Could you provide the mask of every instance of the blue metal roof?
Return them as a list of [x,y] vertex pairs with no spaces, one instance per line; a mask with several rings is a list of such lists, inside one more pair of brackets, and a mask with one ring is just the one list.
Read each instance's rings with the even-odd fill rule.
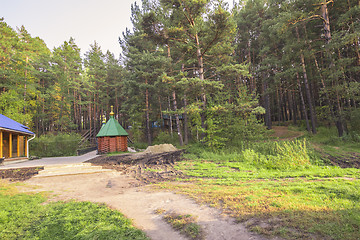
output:
[[0,128],[11,130],[27,134],[32,135],[34,135],[35,134],[27,129],[29,128],[25,126],[5,116],[1,114],[0,115]]

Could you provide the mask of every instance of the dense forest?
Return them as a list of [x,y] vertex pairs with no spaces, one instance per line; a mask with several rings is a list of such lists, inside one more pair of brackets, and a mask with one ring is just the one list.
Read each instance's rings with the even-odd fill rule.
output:
[[318,125],[335,126],[339,136],[360,133],[360,0],[253,0],[241,1],[231,9],[221,0],[142,0],[141,7],[135,3],[131,9],[133,29],[127,29],[119,39],[122,55],[118,60],[110,51],[104,52],[95,41],[83,57],[73,38],[50,51],[42,39],[33,36],[23,27],[15,30],[6,23],[6,19],[0,19],[0,113],[29,126],[38,136],[50,132],[80,132],[84,130],[98,130],[104,118],[108,117],[110,105],[114,105],[115,116],[125,128],[131,126],[133,139],[151,144],[160,128],[177,137],[180,145],[186,144],[191,140],[201,140],[212,148],[218,148],[235,139],[250,139],[277,124],[292,121],[316,135]]

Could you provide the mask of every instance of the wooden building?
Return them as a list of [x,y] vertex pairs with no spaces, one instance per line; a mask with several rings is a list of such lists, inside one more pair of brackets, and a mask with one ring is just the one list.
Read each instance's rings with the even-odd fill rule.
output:
[[32,132],[25,126],[1,114],[0,115],[0,158],[5,158],[5,160],[12,160],[25,158],[29,158],[29,153],[28,142],[35,137],[35,134]]
[[98,146],[98,154],[101,154],[113,152],[126,152],[128,147],[127,146],[127,140],[128,134],[124,129],[114,117],[114,113],[111,109],[110,118],[107,122],[103,124],[99,132],[96,137],[97,138]]

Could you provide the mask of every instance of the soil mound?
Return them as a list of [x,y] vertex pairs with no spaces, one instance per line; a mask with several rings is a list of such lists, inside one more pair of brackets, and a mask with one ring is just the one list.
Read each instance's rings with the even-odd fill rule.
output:
[[137,179],[143,184],[154,183],[162,181],[168,181],[176,178],[182,176],[182,172],[175,169],[174,167],[174,163],[182,160],[182,155],[185,150],[177,150],[172,144],[162,144],[168,146],[154,146],[156,151],[162,151],[164,152],[156,153],[152,152],[152,148],[146,150],[148,152],[132,153],[110,156],[101,156],[85,161],[94,165],[98,165],[108,169],[114,169]]
[[179,150],[171,144],[159,144],[161,145],[156,145],[147,147],[147,149],[143,152],[146,153],[150,153],[154,154],[168,152],[175,151]]
[[24,181],[39,173],[39,171],[44,169],[44,167],[27,167],[29,168],[25,168],[5,169],[0,169],[0,179],[9,179],[9,181]]

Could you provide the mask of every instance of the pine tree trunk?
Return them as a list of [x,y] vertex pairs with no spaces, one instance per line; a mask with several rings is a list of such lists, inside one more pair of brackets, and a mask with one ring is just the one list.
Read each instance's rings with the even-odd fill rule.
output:
[[293,121],[294,125],[297,125],[297,120],[298,116],[297,113],[298,109],[297,111],[297,106],[296,99],[294,95],[294,91],[293,93],[292,91],[291,96],[293,107]]
[[287,102],[288,98],[287,100],[287,94],[286,89],[283,94],[283,98],[284,98],[283,102],[284,112],[284,117],[285,121],[288,121],[290,119],[289,116],[289,110],[287,104],[288,100]]
[[92,111],[91,107],[91,103],[89,103],[89,109],[88,113],[89,121],[89,128],[90,134],[89,135],[90,141],[91,143],[91,139],[92,125],[92,119],[91,115]]
[[[188,121],[188,117],[186,112],[187,108],[187,97],[186,93],[187,89],[185,89],[184,94],[184,108],[185,110],[183,114],[184,116],[184,144],[186,145],[188,144],[189,136]],[[184,72],[184,64],[182,64],[181,71]]]
[[265,124],[269,130],[272,129],[271,113],[270,104],[270,97],[268,91],[267,93],[268,85],[267,80],[264,80],[263,85],[264,102],[265,112]]
[[[175,113],[176,124],[177,126],[177,131],[178,133],[180,146],[183,146],[184,144],[183,140],[180,126],[180,122],[178,113]],[[176,94],[174,89],[172,93],[173,97],[173,101],[174,111],[177,111],[177,107]]]
[[79,130],[79,127],[77,121],[77,115],[76,100],[76,91],[74,88],[73,92],[73,96],[74,100],[73,104],[74,118],[73,123],[77,126],[76,129]]
[[328,11],[327,4],[327,0],[323,0],[321,7],[321,16],[322,16],[324,32],[326,43],[329,43],[330,39],[331,41],[331,36],[330,23]]
[[159,94],[158,99],[159,105],[160,117],[161,121],[163,121],[163,117],[162,108],[161,98]]
[[304,116],[306,123],[306,127],[308,132],[310,132],[310,127],[307,113],[306,108],[305,102],[304,99],[302,92],[301,84],[300,82],[299,75],[297,72],[297,81],[299,92],[301,103],[302,108]]
[[[189,138],[188,125],[188,119],[187,114],[186,112],[183,113],[184,115],[184,144],[187,145],[188,143]],[[186,93],[184,93],[184,105],[185,111],[187,110],[187,100]]]
[[280,127],[281,117],[281,103],[279,94],[279,90],[278,88],[276,92],[277,102],[277,108],[278,106],[277,111],[277,118],[278,124]]
[[[302,51],[300,51],[300,57],[303,75],[305,88],[305,92],[306,94],[307,100],[309,107],[310,116],[312,128],[312,133],[315,134],[316,134],[316,119],[313,107],[311,94],[307,75],[305,62],[304,55]],[[298,30],[297,25],[295,28],[298,42],[300,43],[300,39]]]
[[[169,122],[170,126],[169,124],[170,128],[170,132],[172,138],[173,136],[173,129],[172,120],[172,116],[173,115],[169,114]],[[169,96],[168,98],[168,105],[170,112],[171,110],[171,101]]]
[[[204,69],[203,58],[199,41],[198,34],[196,34],[195,37],[197,50],[198,68],[198,72],[200,80],[204,81]],[[200,113],[201,117],[201,126],[205,131],[206,127],[205,124],[206,118],[205,114],[206,104],[206,98],[205,89],[202,85],[201,90],[201,95],[202,105],[203,111]],[[201,135],[202,140],[205,136],[205,132],[204,131]]]
[[[321,15],[323,22],[323,26],[325,38],[326,43],[328,44],[331,40],[331,31],[330,26],[329,15],[327,5],[329,3],[325,0],[323,0],[321,7]],[[335,114],[335,124],[337,128],[339,137],[343,136],[346,126],[345,128],[345,123],[342,117],[342,109],[341,107],[339,98],[338,93],[336,93],[337,97],[337,104],[335,105],[337,109]],[[331,67],[334,67],[335,65],[330,53],[327,50],[327,54],[329,58],[331,63]]]
[[[146,125],[147,139],[148,145],[151,145],[152,143],[150,128],[150,124],[149,109],[149,95],[148,88],[146,88],[145,93],[145,103],[146,107],[145,105],[146,111]],[[148,84],[148,80],[146,78],[145,82],[146,86]]]
[[[184,145],[180,126],[180,124],[179,116],[177,112],[178,107],[177,109],[176,93],[174,89],[173,88],[172,95],[173,99],[173,103],[174,111],[176,112],[175,115],[176,125],[179,138],[180,147]],[[171,55],[170,46],[168,45],[167,44],[168,54],[169,61],[171,61]],[[175,86],[172,87],[175,88]]]

